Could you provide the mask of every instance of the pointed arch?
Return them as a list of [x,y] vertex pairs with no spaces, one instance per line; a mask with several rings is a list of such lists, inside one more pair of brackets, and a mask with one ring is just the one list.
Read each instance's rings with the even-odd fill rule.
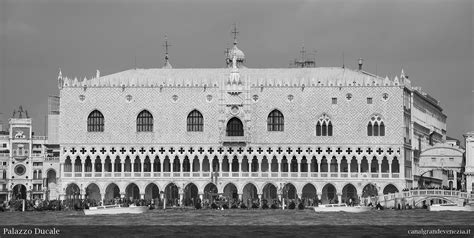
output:
[[202,132],[203,130],[203,123],[204,125],[203,115],[199,111],[195,109],[188,114],[187,119],[187,131],[190,132]]
[[333,125],[331,121],[331,118],[325,113],[323,113],[319,118],[316,124],[316,136],[332,136],[333,134]]
[[142,110],[138,115],[136,120],[137,132],[152,132],[153,130],[153,119],[154,121],[152,114],[147,110]]
[[87,124],[87,131],[90,132],[103,132],[104,130],[104,117],[102,113],[98,110],[94,110],[88,115]]
[[267,120],[267,127],[268,131],[284,131],[284,117],[282,113],[279,110],[275,109],[269,113]]
[[385,136],[385,126],[383,118],[380,114],[373,114],[370,119],[367,126],[367,135],[370,136]]

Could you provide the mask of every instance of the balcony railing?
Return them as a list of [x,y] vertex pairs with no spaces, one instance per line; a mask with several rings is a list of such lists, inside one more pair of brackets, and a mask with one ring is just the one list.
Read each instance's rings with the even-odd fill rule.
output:
[[[344,172],[269,172],[235,172],[221,171],[216,173],[217,177],[230,178],[266,178],[270,177],[275,178],[309,178],[307,177],[315,178],[345,179],[349,178],[356,179],[362,178],[363,179],[394,179],[400,178],[400,173],[389,173],[385,172],[381,173],[376,172],[370,173]],[[81,177],[83,176],[88,178],[103,177],[107,178],[133,177],[158,178],[162,177],[169,178],[177,178],[181,177],[188,178],[192,177],[195,178],[208,178],[211,176],[211,172],[189,172],[184,172],[102,172],[64,172],[64,177]]]

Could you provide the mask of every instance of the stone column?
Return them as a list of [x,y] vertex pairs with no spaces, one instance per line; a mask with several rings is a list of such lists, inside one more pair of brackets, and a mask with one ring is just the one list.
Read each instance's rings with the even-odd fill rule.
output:
[[132,177],[135,177],[135,168],[134,163],[135,165],[134,160],[131,160],[131,171]]
[[258,194],[259,204],[259,208],[262,208],[263,203],[262,202],[262,194]]
[[297,168],[298,166],[297,171],[297,176],[300,177],[301,177],[301,161],[298,160],[297,163]]
[[203,208],[203,202],[204,204],[203,198],[203,194],[202,193],[198,193],[198,197],[200,202],[201,208]]
[[341,176],[341,168],[340,164],[341,166],[341,161],[340,160],[336,160],[337,164],[338,167],[337,172],[339,179]]
[[378,160],[378,170],[379,178],[383,177],[382,176],[382,172],[381,169],[382,161]]
[[192,176],[193,171],[194,173],[194,159],[193,159],[191,160],[190,161],[190,167],[189,172],[191,178]]
[[243,177],[242,176],[242,161],[240,160],[238,161],[239,165],[239,178]]
[[[151,160],[150,166],[151,166],[150,170],[152,174],[153,173],[157,171],[154,171],[154,160]],[[154,175],[150,176],[153,177],[153,176]]]
[[281,162],[281,157],[279,161],[277,158],[278,166],[278,177],[281,177],[282,168],[281,167],[282,163]]
[[105,192],[103,192],[100,194],[101,198],[102,205],[105,205]]
[[222,167],[222,162],[223,164],[222,159],[221,157],[219,160],[219,177],[222,177],[223,168]]
[[256,161],[258,161],[258,177],[262,177],[262,159]]
[[315,160],[317,161],[318,171],[318,176],[320,179],[321,175],[321,161],[319,161]]
[[180,159],[180,171],[179,172],[181,178],[183,175],[183,167],[184,159],[181,161]]
[[338,204],[342,204],[342,194],[340,193],[337,194],[338,200]]
[[174,173],[174,160],[172,161],[171,159],[170,162],[170,173],[173,174]]
[[105,162],[102,162],[101,166],[102,166],[101,170],[102,168],[101,172],[102,170],[102,175],[100,176],[104,177],[105,169]]
[[283,211],[285,208],[285,203],[282,193],[279,193],[278,196],[279,201],[281,201],[281,207]]
[[93,170],[91,170],[93,175],[91,176],[94,177],[95,177],[95,174],[94,174],[96,170],[95,168],[96,166],[95,160],[93,161],[92,162],[92,158],[91,161],[92,165],[91,163],[92,167],[91,169]]
[[[202,179],[203,175],[203,160],[199,160],[199,169],[198,173],[199,171],[199,175]],[[210,160],[209,169],[209,171],[213,172],[211,171],[213,171],[212,160]],[[209,158],[208,159],[209,161]]]
[[120,170],[121,177],[123,177],[124,169],[124,162],[121,161],[120,166],[121,164],[121,172]]
[[393,159],[389,161],[389,178],[392,178],[392,165]]
[[177,205],[182,206],[183,205],[184,195],[184,194],[182,191],[179,195],[179,199],[178,203],[180,203]]
[[115,161],[112,162],[111,160],[112,164],[111,162],[112,170],[112,177],[115,177]]
[[163,169],[164,164],[163,166],[164,163],[164,160],[162,161],[160,161],[160,173],[162,174],[164,170]]
[[358,166],[358,178],[360,176],[361,172],[361,162],[359,161],[357,162]]
[[144,177],[144,160],[140,159],[141,165],[141,172],[140,170],[141,174],[141,177]]
[[140,199],[143,199],[141,200],[145,199],[145,193],[140,193]]
[[81,177],[84,177],[85,169],[85,161],[82,161],[81,159],[81,164],[82,168],[81,173]]

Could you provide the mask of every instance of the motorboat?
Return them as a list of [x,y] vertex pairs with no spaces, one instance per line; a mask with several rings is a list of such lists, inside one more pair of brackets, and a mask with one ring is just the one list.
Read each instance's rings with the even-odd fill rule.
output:
[[428,206],[428,210],[431,211],[474,211],[474,207],[472,206],[467,205],[465,206],[461,206],[457,204],[453,203],[446,203],[444,204],[435,204]]
[[138,214],[143,213],[149,209],[148,207],[144,206],[139,206],[131,205],[127,207],[125,207],[121,205],[107,205],[105,206],[101,206],[91,207],[88,209],[84,209],[84,214],[87,215],[101,215],[105,214],[109,215],[118,214]]
[[346,204],[327,204],[323,205],[320,205],[316,207],[314,207],[315,212],[344,212],[357,213],[364,212],[368,211],[372,209],[371,207],[363,206],[349,206]]

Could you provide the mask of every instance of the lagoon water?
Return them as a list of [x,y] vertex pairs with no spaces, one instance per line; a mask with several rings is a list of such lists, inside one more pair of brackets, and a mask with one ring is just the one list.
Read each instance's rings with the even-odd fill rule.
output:
[[[424,227],[428,226],[437,228],[456,227],[473,228],[474,233],[474,212],[432,212],[425,210],[395,210],[371,211],[363,213],[317,213],[312,210],[233,210],[191,210],[170,209],[166,210],[151,210],[143,214],[130,214],[86,216],[81,211],[37,212],[0,212],[0,226],[5,227],[18,225],[51,227],[62,226],[76,226],[62,233],[69,237],[74,234],[80,234],[80,236],[127,237],[132,234],[141,237],[147,237],[151,234],[160,234],[166,236],[213,236],[248,233],[244,236],[252,236],[258,233],[260,237],[271,233],[271,237],[286,237],[295,235],[312,237],[316,233],[331,236],[331,234],[344,234],[351,237],[355,235],[354,230],[359,235],[377,236],[395,233],[395,235],[406,234],[408,227]],[[312,229],[316,227],[325,228],[324,231]],[[94,226],[88,228],[82,226]],[[155,229],[159,227],[159,232]]]

